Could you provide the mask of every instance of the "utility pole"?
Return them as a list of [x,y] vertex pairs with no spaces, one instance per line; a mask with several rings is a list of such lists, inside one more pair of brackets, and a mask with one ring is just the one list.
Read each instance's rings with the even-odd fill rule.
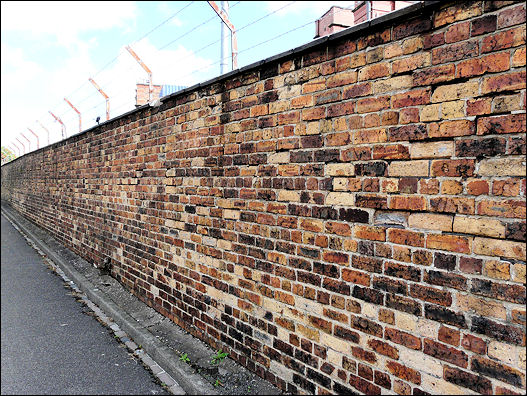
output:
[[225,25],[228,27],[231,32],[231,42],[232,64],[232,70],[238,68],[237,59],[237,52],[238,54],[237,45],[237,41],[236,30],[234,26],[230,21],[228,17],[224,11],[219,9],[218,5],[213,1],[208,1],[209,4],[217,14]]
[[130,46],[125,47],[128,51],[146,72],[147,72],[149,80],[149,101],[150,103],[153,99],[153,87],[152,76],[152,72],[146,65],[132,49]]
[[48,129],[43,126],[41,122],[37,120],[37,121],[40,125],[47,133],[47,144],[49,145],[50,142],[49,141],[50,134]]
[[31,150],[30,141],[23,133],[20,133],[20,134],[24,139],[28,141],[28,152],[32,151]]
[[83,131],[82,130],[81,115],[81,114],[71,103],[68,99],[64,98],[64,99],[70,106],[78,115],[79,119],[79,132]]
[[39,148],[39,138],[37,134],[29,128],[26,128],[36,137],[37,141],[37,151]]
[[[220,63],[220,73],[221,75],[228,71],[227,68],[227,59],[226,59],[228,52],[228,39],[229,31],[223,20],[220,22],[221,26],[221,49],[220,58],[221,62]],[[228,16],[229,6],[229,1],[221,1],[221,8],[224,13]]]
[[105,99],[106,103],[106,120],[109,120],[110,116],[110,107],[109,98],[107,94],[103,91],[102,90],[96,82],[91,78],[88,79]]
[[60,118],[56,116],[50,111],[49,112],[55,119],[57,121],[61,124],[62,132],[62,137],[65,138],[66,136],[65,131],[66,129],[64,124]]
[[26,150],[25,151],[25,146],[22,142],[22,141],[19,140],[18,137],[16,139],[21,145],[23,149],[23,153],[25,154]]

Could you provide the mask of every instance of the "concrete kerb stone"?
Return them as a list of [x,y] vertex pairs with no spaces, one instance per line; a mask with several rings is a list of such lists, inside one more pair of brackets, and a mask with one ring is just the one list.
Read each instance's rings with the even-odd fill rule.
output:
[[142,349],[163,369],[160,373],[164,372],[173,378],[177,383],[167,384],[170,391],[174,394],[184,394],[182,390],[188,394],[197,394],[208,395],[217,394],[212,385],[207,382],[188,365],[179,361],[179,357],[169,348],[161,343],[151,332],[113,302],[106,298],[104,293],[95,287],[92,282],[74,268],[70,266],[57,254],[32,233],[18,218],[20,215],[13,213],[12,209],[2,206],[1,211],[8,219],[23,231],[40,250],[64,272],[65,276],[73,281],[81,291],[85,293],[91,301],[98,305],[104,314],[112,318],[114,322],[132,338],[134,343],[142,346]]

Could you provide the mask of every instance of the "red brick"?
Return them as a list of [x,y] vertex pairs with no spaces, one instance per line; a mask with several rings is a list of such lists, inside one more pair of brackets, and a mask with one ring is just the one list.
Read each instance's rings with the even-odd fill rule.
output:
[[393,196],[390,198],[389,207],[391,209],[403,210],[420,211],[426,209],[426,199],[421,196]]
[[525,31],[524,27],[518,27],[507,30],[499,32],[489,36],[484,37],[482,41],[481,48],[481,52],[484,53],[500,50],[513,47],[518,46],[525,43]]
[[400,378],[418,385],[422,384],[421,383],[421,375],[419,371],[410,368],[394,361],[388,361],[386,364],[387,369],[394,375]]
[[413,82],[416,86],[436,84],[442,82],[450,81],[455,78],[455,64],[446,64],[427,68],[413,73]]
[[449,45],[446,45],[432,50],[432,65],[440,64],[473,57],[477,56],[479,53],[479,48],[478,41],[474,40],[470,41],[466,41]]
[[438,340],[456,347],[459,346],[460,340],[460,331],[458,330],[443,326],[441,326],[438,332]]
[[497,24],[499,29],[508,27],[519,24],[525,24],[526,18],[526,13],[525,4],[520,4],[512,8],[509,8],[500,12],[498,16]]
[[519,71],[506,74],[500,74],[484,78],[481,87],[481,93],[484,94],[493,92],[493,93],[497,92],[524,89],[526,86],[526,75],[525,71]]
[[445,43],[452,43],[468,39],[470,36],[470,22],[468,21],[466,22],[458,23],[449,26],[445,33]]
[[462,346],[466,349],[479,354],[486,354],[487,348],[486,342],[482,339],[478,337],[474,336],[470,334],[463,334]]
[[394,95],[392,101],[392,108],[401,108],[410,106],[421,105],[430,103],[430,91],[429,87],[424,89],[417,89],[412,91],[408,91],[403,93]]
[[388,240],[393,243],[404,245],[414,246],[419,247],[424,247],[425,242],[425,238],[424,234],[412,231],[392,228],[388,229]]
[[468,356],[463,352],[456,349],[437,342],[430,339],[424,339],[423,352],[438,359],[454,364],[463,368],[468,368]]
[[523,114],[514,114],[491,117],[483,117],[478,119],[477,128],[477,135],[497,134],[518,133],[526,133],[526,116],[524,112]]
[[476,19],[472,21],[470,33],[472,37],[483,34],[492,32],[496,30],[497,22],[497,15],[486,15]]
[[368,342],[369,347],[378,353],[389,357],[397,360],[399,357],[399,353],[397,349],[389,344],[379,340],[374,339],[370,339]]
[[490,54],[478,59],[471,59],[460,62],[457,64],[456,77],[471,77],[481,75],[487,73],[495,73],[509,70],[510,66],[510,53],[505,52],[494,54]]

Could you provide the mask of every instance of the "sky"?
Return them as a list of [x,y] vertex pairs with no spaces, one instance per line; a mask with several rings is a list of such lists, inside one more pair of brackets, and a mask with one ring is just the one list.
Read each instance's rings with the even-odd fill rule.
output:
[[[37,148],[37,139],[28,129],[39,135],[40,148],[48,144],[48,130],[50,144],[63,139],[60,124],[51,116],[50,111],[64,122],[67,136],[79,133],[79,117],[63,98],[68,99],[81,113],[83,131],[96,125],[96,117],[106,118],[105,99],[87,79],[92,78],[110,98],[110,118],[134,109],[136,83],[147,81],[147,74],[125,48],[128,44],[152,71],[152,83],[188,86],[220,76],[220,19],[206,1],[72,2],[41,2],[1,1],[1,144],[8,147],[16,143],[21,150],[24,143],[26,152]],[[315,21],[333,6],[351,7],[354,1],[229,1],[229,18],[237,30],[238,48],[238,68],[310,42],[315,36]]]

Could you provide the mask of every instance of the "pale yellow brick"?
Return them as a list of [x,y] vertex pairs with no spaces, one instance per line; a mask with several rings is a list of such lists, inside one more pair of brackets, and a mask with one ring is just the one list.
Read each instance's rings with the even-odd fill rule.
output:
[[495,158],[491,159],[487,159],[480,161],[479,168],[476,173],[481,176],[521,176],[525,177],[526,173],[526,162],[525,158]]
[[475,393],[459,386],[455,385],[440,378],[430,375],[426,373],[422,373],[421,378],[421,388],[432,394],[441,395],[460,395],[473,394]]
[[396,91],[412,87],[413,83],[412,75],[404,75],[402,76],[393,77],[375,82],[372,85],[374,94],[376,94],[389,92]]
[[354,165],[350,163],[342,163],[340,164],[329,164],[325,165],[325,175],[328,176],[351,176],[355,175]]
[[230,199],[228,199],[218,198],[216,201],[216,206],[223,208],[233,208],[234,206],[234,201]]
[[298,96],[301,94],[301,86],[299,85],[289,85],[278,89],[278,96],[279,100],[288,99]]
[[412,213],[408,218],[408,223],[409,227],[413,228],[435,230],[451,232],[452,230],[452,222],[453,218],[449,215],[434,214],[428,213]]
[[429,160],[416,160],[414,161],[395,161],[390,164],[388,168],[388,176],[404,176],[425,177],[429,176]]
[[275,375],[287,382],[292,382],[293,380],[293,371],[282,364],[279,363],[274,360],[270,360],[269,370]]
[[435,338],[438,332],[440,324],[434,321],[422,318],[419,318],[417,321],[416,333],[422,337]]
[[438,141],[440,142],[420,143],[415,143],[410,146],[410,154],[411,158],[448,158],[453,156],[454,152],[454,142],[450,141],[448,142]]
[[362,306],[361,314],[372,319],[376,319],[377,318],[378,310],[378,306],[371,304],[367,303],[363,303]]
[[521,349],[525,350],[525,348],[496,341],[491,341],[488,345],[488,351],[487,353],[489,357],[495,359],[504,363],[511,366],[516,367],[518,363],[519,353]]
[[[318,329],[314,329],[310,327],[302,325],[303,324],[297,324],[297,331],[304,336],[309,339],[314,341],[319,342],[320,338],[320,332]],[[325,335],[324,331],[322,334]]]
[[399,361],[405,365],[416,370],[436,376],[442,377],[443,373],[443,369],[441,363],[437,360],[424,354],[420,353],[416,353],[416,351],[406,348],[399,348]]
[[416,330],[417,322],[417,317],[413,315],[408,314],[401,312],[397,312],[396,310],[395,315],[395,324],[398,329],[410,332],[414,332]]
[[217,245],[217,246],[219,249],[228,250],[232,250],[232,242],[227,240],[219,239]]
[[457,294],[457,308],[464,312],[474,312],[480,315],[485,316],[489,316],[505,320],[506,318],[506,310],[502,303],[492,300],[488,300],[471,295]]
[[333,181],[333,190],[336,191],[346,191],[348,190],[349,180],[348,178],[334,178]]
[[250,166],[246,167],[240,167],[240,176],[254,176],[257,174],[258,168],[259,167],[253,166]]
[[319,342],[323,345],[327,345],[331,349],[340,353],[349,354],[351,348],[351,344],[349,341],[335,337],[324,332],[321,332]]
[[422,107],[420,111],[420,121],[424,122],[429,121],[436,121],[440,119],[440,104],[430,104],[432,105],[427,105]]
[[444,102],[441,106],[442,119],[452,119],[464,117],[464,106],[465,102],[461,100],[460,101]]
[[419,36],[418,36],[416,37],[415,37],[404,40],[402,44],[403,52],[405,55],[408,54],[413,53],[423,48],[424,43],[423,42],[423,37]]
[[485,275],[492,278],[504,280],[510,280],[510,263],[496,260],[489,260],[485,262],[483,270],[483,275]]
[[269,114],[279,113],[282,112],[286,111],[290,109],[290,103],[292,103],[288,100],[282,100],[284,101],[279,101],[271,102],[269,105]]
[[231,219],[238,220],[240,217],[240,211],[236,210],[225,209],[223,215],[224,218],[227,219]]
[[526,259],[526,248],[524,242],[519,242],[486,238],[476,237],[473,243],[473,252],[476,254],[504,257],[525,261]]
[[290,157],[290,152],[286,151],[288,152],[281,152],[270,154],[268,157],[268,163],[289,163]]
[[469,81],[463,83],[444,85],[437,87],[433,93],[431,99],[431,103],[436,103],[449,101],[477,96],[479,92],[479,81]]
[[308,122],[305,130],[305,134],[308,135],[312,135],[319,134],[321,131],[321,125],[319,121],[315,121],[311,122]]
[[522,263],[517,263],[513,265],[513,273],[512,280],[516,282],[525,283],[526,283],[526,265]]
[[277,200],[280,201],[299,202],[300,200],[300,193],[296,191],[288,190],[279,190],[278,196]]
[[505,225],[501,221],[487,218],[474,218],[456,215],[454,219],[453,231],[457,233],[461,233],[486,236],[498,238],[504,238],[505,234]]
[[342,358],[343,354],[336,351],[334,351],[331,347],[327,349],[327,354],[326,358],[327,362],[334,365],[335,366],[340,367],[342,364]]
[[[263,297],[262,300],[262,307],[267,310],[272,312],[281,314],[285,306],[286,305],[274,299],[266,298],[268,297]],[[238,304],[236,303],[233,305],[235,306]]]
[[353,206],[354,204],[354,194],[341,192],[331,192],[327,195],[325,203],[328,205],[332,205]]

